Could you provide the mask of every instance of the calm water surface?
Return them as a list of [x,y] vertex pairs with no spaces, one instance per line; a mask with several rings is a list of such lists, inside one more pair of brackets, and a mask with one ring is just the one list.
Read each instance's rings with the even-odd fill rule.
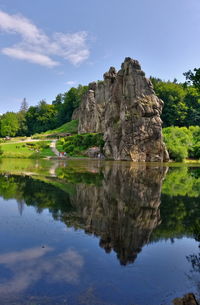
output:
[[172,300],[189,292],[200,294],[200,167],[174,165],[169,167],[156,164],[137,164],[126,162],[71,161],[61,162],[18,160],[10,159],[0,161],[0,304],[19,305],[159,305],[171,304]]

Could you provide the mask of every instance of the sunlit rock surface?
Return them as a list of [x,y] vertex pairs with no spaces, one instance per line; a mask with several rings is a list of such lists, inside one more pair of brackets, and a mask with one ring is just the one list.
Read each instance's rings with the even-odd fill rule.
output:
[[105,142],[104,151],[105,156],[117,160],[150,161],[168,161],[169,157],[165,146],[163,142],[162,133],[162,122],[160,117],[163,105],[163,101],[156,96],[151,82],[147,79],[138,62],[128,57],[122,64],[121,69],[117,72],[114,67],[111,67],[108,72],[104,74],[104,81],[93,82],[89,84],[89,89],[83,98],[79,109],[73,114],[73,119],[79,119],[79,124],[78,129],[79,133],[98,132],[103,133]]

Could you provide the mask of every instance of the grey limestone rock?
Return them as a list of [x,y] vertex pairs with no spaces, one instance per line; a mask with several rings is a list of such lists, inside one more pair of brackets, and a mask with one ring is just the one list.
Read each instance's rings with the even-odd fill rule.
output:
[[118,72],[112,67],[104,75],[104,81],[93,82],[89,84],[89,89],[83,98],[79,109],[74,113],[73,117],[79,120],[78,132],[83,133],[94,132],[103,133],[105,142],[104,151],[105,156],[112,159],[119,160],[146,161],[160,162],[170,160],[163,140],[162,133],[162,122],[160,117],[163,106],[163,101],[156,96],[151,81],[145,77],[145,73],[141,69],[139,62],[127,57]]

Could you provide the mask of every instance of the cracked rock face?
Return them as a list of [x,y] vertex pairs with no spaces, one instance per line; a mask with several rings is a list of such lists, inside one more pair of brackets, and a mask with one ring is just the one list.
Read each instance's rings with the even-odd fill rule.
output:
[[169,160],[168,152],[163,142],[162,133],[162,122],[160,117],[163,105],[163,101],[156,96],[151,82],[147,79],[138,62],[130,58],[126,58],[120,69],[117,73],[114,67],[111,67],[108,72],[104,74],[104,81],[94,82],[89,84],[89,90],[83,98],[80,106],[73,117],[79,120],[78,132],[83,133],[94,132],[103,133],[105,142],[104,153],[106,157],[117,160],[150,161],[155,161],[160,162]]

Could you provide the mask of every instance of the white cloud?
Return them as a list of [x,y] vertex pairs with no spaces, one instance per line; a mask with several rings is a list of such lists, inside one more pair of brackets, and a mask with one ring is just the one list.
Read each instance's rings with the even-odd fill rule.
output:
[[53,67],[58,65],[59,63],[51,58],[54,56],[58,56],[62,58],[67,60],[74,65],[78,65],[89,58],[90,53],[89,49],[87,45],[87,33],[83,31],[72,33],[53,33],[51,37],[47,36],[44,32],[31,22],[31,21],[24,17],[19,15],[10,15],[0,10],[0,31],[12,34],[18,34],[20,38],[19,42],[15,45],[10,47],[6,47],[1,50],[2,53],[9,56],[14,58],[26,60],[30,62],[49,67]]
[[75,85],[77,83],[74,81],[67,81],[66,84],[70,86]]
[[6,48],[2,49],[2,53],[11,57],[13,57],[19,59],[26,60],[30,62],[39,64],[45,66],[49,67],[53,67],[59,65],[59,63],[55,61],[54,61],[49,57],[45,55],[38,53],[27,51],[23,49],[12,47],[14,48]]

